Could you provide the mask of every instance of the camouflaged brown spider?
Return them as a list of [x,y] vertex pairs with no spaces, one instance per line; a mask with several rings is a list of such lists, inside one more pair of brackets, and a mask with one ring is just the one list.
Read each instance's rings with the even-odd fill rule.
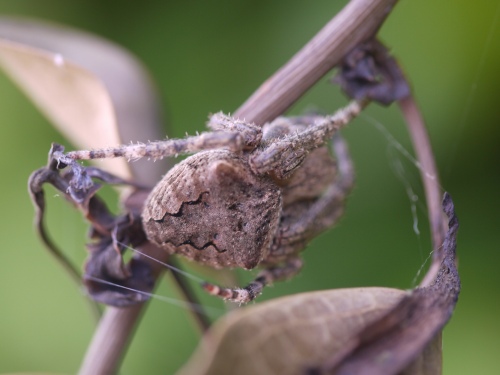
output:
[[[57,152],[52,156],[62,165],[77,168],[76,160],[121,157],[136,159],[144,157],[155,159],[186,153],[196,153],[173,167],[151,191],[142,212],[142,225],[148,239],[171,254],[180,254],[193,261],[216,268],[237,268],[252,269],[259,266],[264,268],[246,288],[224,288],[208,283],[204,284],[205,291],[224,299],[242,303],[252,301],[268,283],[293,277],[303,265],[299,255],[310,240],[333,225],[342,213],[344,200],[353,184],[353,170],[346,146],[340,137],[334,137],[335,133],[361,111],[366,103],[354,101],[331,116],[305,116],[293,118],[281,117],[261,127],[218,113],[212,116],[206,126],[213,131],[182,139],[175,139],[89,151]],[[333,149],[337,159],[336,163],[325,143],[333,137]],[[78,182],[79,189],[89,189],[93,181]]]

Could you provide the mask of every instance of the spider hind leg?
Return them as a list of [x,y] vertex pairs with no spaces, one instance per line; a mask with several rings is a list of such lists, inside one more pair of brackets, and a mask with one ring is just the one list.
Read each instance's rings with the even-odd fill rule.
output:
[[298,257],[294,257],[279,265],[267,268],[261,271],[253,281],[243,288],[224,288],[208,282],[203,283],[202,287],[210,294],[221,298],[225,300],[243,304],[251,301],[261,294],[264,287],[278,281],[289,279],[299,272],[302,267],[303,261]]

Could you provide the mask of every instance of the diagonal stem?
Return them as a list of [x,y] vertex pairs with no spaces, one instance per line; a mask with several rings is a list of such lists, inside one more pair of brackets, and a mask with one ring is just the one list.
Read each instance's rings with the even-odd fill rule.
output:
[[282,114],[310,88],[333,68],[341,62],[345,55],[361,43],[373,37],[395,5],[398,0],[352,0],[329,22],[297,53],[280,69],[260,86],[254,94],[236,111],[235,116],[258,124],[262,124]]
[[444,255],[441,246],[445,238],[447,222],[445,216],[442,211],[442,195],[439,180],[439,176],[435,162],[428,134],[423,117],[412,95],[410,95],[398,101],[401,110],[405,118],[412,143],[416,153],[426,198],[432,239],[433,258],[434,260],[419,287],[424,287],[430,285],[435,279]]

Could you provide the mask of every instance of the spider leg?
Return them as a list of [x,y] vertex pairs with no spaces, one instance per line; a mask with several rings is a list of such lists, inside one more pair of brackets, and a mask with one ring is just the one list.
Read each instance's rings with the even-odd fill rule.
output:
[[247,303],[251,301],[261,294],[264,287],[276,281],[287,280],[299,272],[302,266],[302,260],[298,257],[294,257],[288,259],[280,265],[272,266],[262,270],[252,282],[243,288],[223,288],[214,284],[208,283],[203,283],[203,288],[210,294],[221,298],[227,300],[238,303]]
[[242,136],[245,149],[254,149],[260,142],[262,138],[262,128],[252,123],[248,123],[243,120],[237,119],[219,112],[211,116],[207,124],[208,128],[214,131],[236,132]]
[[350,122],[353,118],[357,116],[368,103],[367,101],[352,101],[349,105],[339,110],[334,115],[323,117],[304,130],[296,134],[287,136],[272,143],[266,148],[255,152],[249,161],[252,170],[257,174],[264,174],[272,172],[277,178],[282,179],[289,177],[294,170],[300,166],[309,152],[321,146],[337,132],[341,128]]
[[73,165],[75,160],[88,160],[108,158],[123,157],[132,160],[136,160],[146,157],[156,160],[166,157],[206,150],[222,148],[228,148],[235,152],[243,149],[244,145],[244,140],[240,133],[219,131],[203,133],[197,136],[193,136],[182,139],[171,139],[146,143],[132,144],[100,149],[72,151],[64,154],[60,153],[54,155],[59,162],[68,165]]
[[300,201],[285,207],[279,228],[267,260],[271,262],[279,262],[303,250],[309,241],[322,232],[332,227],[342,215],[344,210],[344,203],[354,184],[354,170],[345,141],[337,133],[332,140],[333,150],[336,156],[338,168],[338,178],[328,186],[323,194],[318,198],[312,201]]
[[173,139],[143,143],[124,145],[100,149],[90,150],[71,151],[63,155],[58,155],[60,161],[66,164],[70,164],[75,160],[86,160],[121,157],[131,160],[137,160],[141,158],[146,157],[156,160],[171,156],[213,149],[226,148],[236,152],[245,149],[254,149],[259,143],[263,134],[260,127],[231,117],[220,112],[212,115],[207,125],[214,132],[208,132],[195,136],[187,137],[183,139]]

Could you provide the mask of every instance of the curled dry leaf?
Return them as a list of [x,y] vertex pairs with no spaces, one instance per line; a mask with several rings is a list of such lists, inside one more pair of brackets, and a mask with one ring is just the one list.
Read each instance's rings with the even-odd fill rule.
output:
[[154,285],[151,267],[146,258],[136,253],[126,265],[123,260],[122,254],[128,245],[136,247],[146,242],[140,219],[140,213],[147,191],[136,189],[124,202],[125,213],[116,216],[110,212],[105,204],[96,194],[102,185],[94,183],[90,189],[75,189],[72,181],[76,174],[82,179],[96,179],[107,184],[127,184],[127,182],[95,167],[86,167],[77,165],[70,171],[60,171],[61,164],[53,158],[54,153],[64,151],[62,146],[53,143],[47,166],[39,169],[30,176],[28,189],[36,210],[35,225],[45,245],[79,284],[80,278],[78,270],[71,264],[51,239],[46,229],[44,220],[45,200],[44,185],[50,184],[65,198],[76,207],[91,224],[89,235],[92,241],[87,247],[90,255],[85,266],[84,283],[90,296],[96,301],[116,306],[126,306],[147,300]]
[[[83,143],[95,147],[100,143],[102,147],[120,142],[112,104],[108,94],[102,83],[86,70],[69,62],[65,62],[62,57],[16,43],[0,40],[0,63],[5,72],[16,82],[37,106],[51,121],[65,137],[75,144]],[[125,178],[132,176],[125,160],[111,160],[103,166]]]
[[375,37],[359,45],[347,55],[344,58],[340,65],[339,74],[334,78],[333,82],[339,84],[348,97],[360,100],[365,99],[369,99],[384,105],[388,105],[395,101],[410,96],[410,87],[403,74],[396,60],[389,53],[388,49],[380,42]]
[[[0,67],[26,94],[62,134],[66,137],[78,148],[94,148],[111,146],[133,141],[146,141],[150,139],[159,139],[163,137],[158,100],[149,78],[136,58],[122,48],[108,41],[88,33],[62,26],[34,20],[5,17],[0,17]],[[165,162],[146,167],[141,162],[129,164],[124,160],[104,160],[101,165],[106,169],[124,178],[130,178],[132,174],[142,181],[152,185],[166,169]]]
[[327,360],[332,354],[343,350],[346,343],[366,326],[380,318],[388,311],[399,303],[407,295],[404,291],[386,288],[355,288],[313,292],[284,297],[232,312],[222,319],[206,334],[197,350],[187,365],[180,370],[177,375],[200,374],[206,375],[235,374],[303,374],[310,368],[315,367]]

